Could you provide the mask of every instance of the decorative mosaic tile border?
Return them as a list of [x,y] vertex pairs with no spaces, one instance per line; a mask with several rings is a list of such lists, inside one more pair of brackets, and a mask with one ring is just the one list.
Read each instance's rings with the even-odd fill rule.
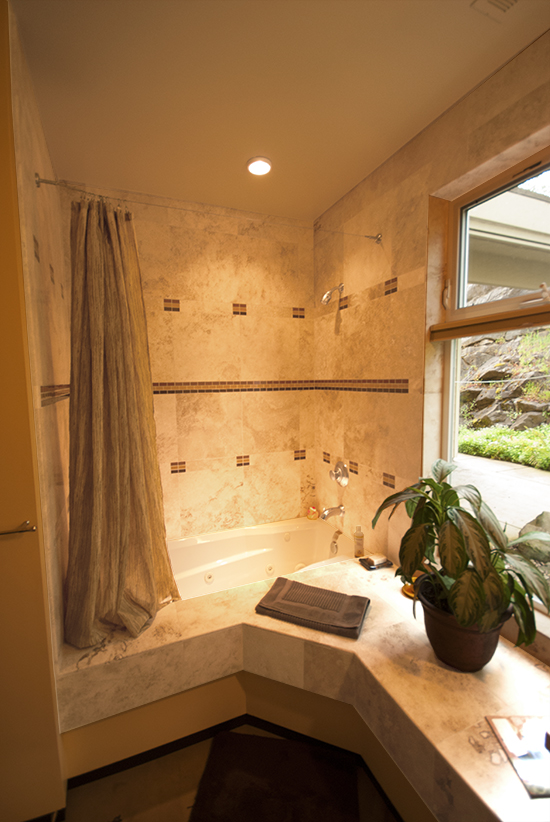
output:
[[180,310],[180,299],[164,299],[164,311],[179,312]]
[[70,384],[60,384],[58,385],[46,385],[40,387],[41,401],[41,406],[52,404],[61,400],[69,398],[70,394]]
[[408,379],[368,379],[364,380],[319,380],[225,381],[175,382],[161,382],[153,383],[153,394],[164,394],[250,392],[286,391],[307,390],[330,390],[375,393],[409,393],[409,383]]
[[233,303],[233,315],[246,315],[247,313],[247,308],[246,304]]
[[359,472],[358,467],[358,463],[350,460],[349,463],[349,471],[354,474],[358,475]]
[[304,449],[300,450],[295,450],[294,453],[294,460],[305,460],[306,458],[306,451],[307,450]]
[[323,451],[323,461],[327,463],[330,463],[330,453],[326,452]]
[[241,455],[236,457],[236,463],[237,467],[245,466],[249,466],[250,464],[250,459],[249,455]]
[[186,471],[186,462],[184,461],[179,461],[175,462],[171,462],[171,473],[185,473]]
[[338,306],[339,310],[341,310],[345,309],[349,307],[349,296],[344,296],[340,298]]
[[[167,382],[153,382],[153,394],[188,394],[207,393],[293,391],[302,390],[327,390],[372,393],[392,393],[407,394],[409,390],[409,379],[387,379],[381,380],[372,379],[368,380],[321,380],[227,381]],[[70,397],[70,385],[66,384],[41,386],[41,405],[46,405]]]
[[292,317],[295,318],[305,318],[305,308],[295,307],[293,307],[292,312]]
[[383,485],[393,489],[395,489],[395,475],[383,472]]

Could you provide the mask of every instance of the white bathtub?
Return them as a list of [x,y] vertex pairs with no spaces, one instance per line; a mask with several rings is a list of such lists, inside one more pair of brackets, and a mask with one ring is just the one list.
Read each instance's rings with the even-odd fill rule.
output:
[[353,557],[353,540],[343,535],[338,536],[336,553],[332,544],[338,521],[332,519],[327,522],[319,520],[311,521],[304,517],[276,523],[238,529],[169,541],[168,545],[173,571],[182,599],[187,599],[299,571],[308,566],[340,561]]

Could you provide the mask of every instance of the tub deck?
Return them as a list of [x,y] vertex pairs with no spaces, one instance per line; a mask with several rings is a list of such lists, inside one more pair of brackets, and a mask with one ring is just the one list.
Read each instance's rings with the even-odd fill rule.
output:
[[69,730],[244,670],[351,704],[377,737],[436,817],[449,822],[500,820],[504,822],[546,822],[550,817],[550,799],[530,799],[488,726],[486,715],[549,715],[550,668],[502,638],[493,660],[479,673],[462,674],[437,661],[425,635],[422,619],[414,620],[410,601],[402,596],[392,568],[369,573],[353,559],[293,575],[305,583],[371,598],[371,607],[358,641],[319,632],[255,614],[254,608],[271,583],[266,581],[170,605],[160,612],[149,630],[134,641],[115,633],[112,642],[87,651],[66,647],[57,681],[61,730]]

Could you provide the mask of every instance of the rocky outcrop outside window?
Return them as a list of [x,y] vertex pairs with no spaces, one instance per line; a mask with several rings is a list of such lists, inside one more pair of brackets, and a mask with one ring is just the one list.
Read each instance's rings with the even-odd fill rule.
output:
[[[497,425],[520,431],[550,422],[550,329],[546,327],[510,331],[462,339],[461,362],[460,425],[471,428],[481,428]],[[494,299],[494,290],[482,296]],[[514,294],[511,289],[506,296]]]

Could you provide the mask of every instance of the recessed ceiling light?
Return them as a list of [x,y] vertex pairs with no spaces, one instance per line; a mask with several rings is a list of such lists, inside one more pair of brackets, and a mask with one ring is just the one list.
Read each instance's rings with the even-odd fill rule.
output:
[[264,157],[254,157],[248,161],[247,166],[249,172],[255,175],[259,176],[267,174],[271,169],[271,162],[268,158]]

